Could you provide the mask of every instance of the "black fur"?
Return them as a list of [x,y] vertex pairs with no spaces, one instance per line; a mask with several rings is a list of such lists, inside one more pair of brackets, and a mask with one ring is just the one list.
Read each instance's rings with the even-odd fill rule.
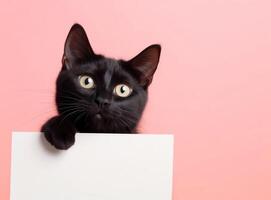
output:
[[[95,54],[88,40],[86,33],[81,25],[75,24],[71,29],[66,40],[62,62],[62,68],[58,76],[56,86],[56,104],[59,115],[51,118],[42,126],[41,131],[44,132],[46,139],[54,146],[59,149],[67,149],[75,143],[75,132],[106,133],[132,133],[136,132],[136,126],[141,117],[143,111],[147,100],[147,89],[151,82],[159,61],[160,53],[161,49],[160,45],[152,45],[148,47],[132,59],[128,61],[114,59]],[[114,87],[119,84],[125,84],[132,88],[132,92],[130,96],[126,97],[119,97],[113,93]],[[94,81],[95,87],[91,89],[81,87],[78,78],[83,75],[89,75]]]

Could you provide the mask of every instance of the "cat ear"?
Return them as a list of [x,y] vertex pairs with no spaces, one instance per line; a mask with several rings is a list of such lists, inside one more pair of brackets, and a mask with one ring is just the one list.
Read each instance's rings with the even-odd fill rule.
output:
[[68,69],[70,69],[75,62],[79,61],[83,61],[89,58],[94,55],[94,53],[90,44],[86,33],[84,29],[81,25],[77,24],[74,24],[71,28],[69,32],[65,42],[64,53],[62,61],[63,65],[64,66]]
[[159,61],[161,50],[161,46],[157,44],[155,44],[146,48],[136,56],[129,61],[128,60],[129,65],[138,75],[139,82],[143,87],[147,88],[150,84],[152,82],[153,76],[157,68]]

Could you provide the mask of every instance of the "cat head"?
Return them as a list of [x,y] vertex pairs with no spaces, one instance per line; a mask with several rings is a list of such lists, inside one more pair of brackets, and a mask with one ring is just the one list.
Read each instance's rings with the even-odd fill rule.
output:
[[62,67],[57,80],[56,101],[59,114],[71,119],[75,121],[79,131],[84,132],[130,132],[134,130],[143,112],[147,99],[147,93],[148,87],[151,83],[158,64],[161,50],[161,46],[156,44],[148,47],[130,60],[117,60],[112,58],[108,58],[102,55],[95,53],[90,44],[86,33],[81,25],[75,23],[72,27],[66,39],[62,61]]

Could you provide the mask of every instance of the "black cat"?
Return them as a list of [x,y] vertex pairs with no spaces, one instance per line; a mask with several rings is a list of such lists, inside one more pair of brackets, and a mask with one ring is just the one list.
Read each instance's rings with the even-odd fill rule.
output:
[[54,146],[59,149],[67,149],[75,143],[75,132],[110,133],[131,133],[136,132],[136,127],[144,109],[147,99],[147,90],[152,80],[158,64],[161,50],[161,46],[156,44],[148,47],[129,61],[112,59],[94,53],[86,34],[82,26],[74,23],[67,37],[65,44],[62,62],[62,68],[58,76],[56,84],[56,104],[59,115],[51,118],[42,126],[41,131],[44,132],[46,139]]

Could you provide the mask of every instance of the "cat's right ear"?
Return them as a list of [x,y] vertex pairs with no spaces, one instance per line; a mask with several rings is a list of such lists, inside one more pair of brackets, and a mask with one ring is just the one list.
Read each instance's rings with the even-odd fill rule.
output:
[[90,44],[86,33],[83,27],[79,24],[74,24],[71,28],[69,32],[65,42],[64,53],[62,60],[63,67],[66,69],[71,69],[74,64],[79,61],[84,61],[90,58],[94,55],[94,52]]

